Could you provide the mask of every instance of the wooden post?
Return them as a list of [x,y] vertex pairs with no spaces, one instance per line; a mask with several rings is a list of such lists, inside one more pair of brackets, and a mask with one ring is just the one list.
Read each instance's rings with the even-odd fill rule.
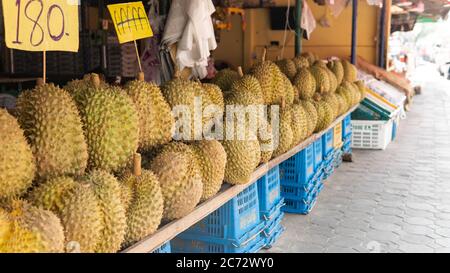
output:
[[142,66],[141,64],[139,52],[136,40],[134,40],[134,44],[136,52],[138,63],[139,67],[139,71],[142,72],[143,70],[142,71]]
[[46,82],[46,52],[44,49],[43,54],[43,84],[47,83]]
[[296,0],[296,17],[295,23],[296,21],[295,28],[295,32],[296,36],[295,43],[295,56],[299,56],[301,53],[302,44],[302,40],[303,32],[301,28],[302,12],[302,8],[303,0]]
[[356,65],[356,60],[357,52],[356,54],[357,38],[357,24],[358,4],[358,0],[353,0],[352,3],[352,28],[351,47],[351,63],[355,65]]

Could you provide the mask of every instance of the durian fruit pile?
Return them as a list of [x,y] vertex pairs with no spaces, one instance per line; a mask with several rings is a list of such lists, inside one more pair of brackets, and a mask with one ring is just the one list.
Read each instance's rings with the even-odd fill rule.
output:
[[[89,74],[82,79],[69,82],[64,88],[39,81],[34,89],[23,92],[19,97],[15,117],[0,108],[0,145],[3,151],[0,157],[0,252],[116,252],[155,232],[163,220],[170,220],[182,217],[191,211],[199,201],[208,199],[219,191],[224,178],[226,154],[220,142],[212,140],[192,143],[188,153],[174,150],[175,155],[164,153],[152,161],[152,170],[139,168],[136,151],[152,150],[171,141],[174,122],[170,106],[157,86],[143,81],[141,77],[128,83],[124,89],[104,83],[97,74]],[[212,84],[204,87],[216,104],[223,103],[222,94]],[[173,174],[178,174],[178,178],[174,179]]]
[[316,54],[310,53],[305,53],[290,60],[283,60],[276,62],[280,69],[291,81],[297,92],[297,97],[296,102],[302,105],[306,112],[307,120],[307,136],[325,129],[339,116],[345,113],[352,107],[364,99],[367,88],[362,81],[357,81],[357,71],[356,67],[346,60],[336,60],[326,61],[320,60]]

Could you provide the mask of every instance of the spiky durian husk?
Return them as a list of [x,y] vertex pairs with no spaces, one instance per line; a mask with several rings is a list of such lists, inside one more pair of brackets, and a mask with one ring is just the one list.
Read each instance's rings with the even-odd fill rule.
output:
[[225,151],[222,145],[216,140],[203,140],[194,143],[190,146],[195,156],[200,168],[200,172],[202,177],[203,189],[201,200],[202,201],[206,200],[215,195],[220,189],[224,179],[225,169],[227,160],[227,156]]
[[255,65],[252,69],[251,73],[259,82],[261,87],[264,100],[267,105],[275,104],[280,94],[277,91],[280,85],[281,80],[280,76],[281,72],[277,66],[273,62],[269,61],[265,61]]
[[245,131],[241,131],[238,124],[233,120],[225,119],[224,124],[224,138],[221,142],[227,155],[227,161],[224,180],[231,184],[243,184],[248,183],[252,173],[259,164],[261,160],[261,150],[257,135],[251,130],[244,126]]
[[315,54],[310,52],[305,52],[300,55],[305,58],[306,58],[310,66],[312,66],[317,59],[317,55],[316,57]]
[[37,86],[32,90],[25,91],[18,97],[17,106],[18,120],[25,133],[36,161],[37,173],[37,177],[42,180],[63,175],[82,175],[86,168],[88,157],[86,142],[83,134],[82,125],[75,103],[67,92],[51,84]]
[[60,220],[55,214],[50,211],[35,207],[25,201],[17,200],[12,202],[11,212],[7,215],[9,224],[8,232],[4,238],[0,240],[0,253],[59,253],[64,252],[64,231]]
[[122,178],[121,183],[123,187],[128,188],[131,193],[126,213],[127,219],[127,225],[124,246],[128,246],[154,233],[160,224],[162,219],[164,208],[164,199],[158,179],[153,172],[146,170],[142,170],[142,174],[138,176],[128,173]]
[[344,76],[344,69],[342,64],[341,61],[337,60],[332,60],[334,61],[330,61],[327,65],[330,70],[334,73],[337,80],[337,86],[338,86],[342,83]]
[[339,102],[335,94],[336,93],[330,93],[324,96],[323,95],[323,100],[330,106],[333,111],[333,120],[337,118],[339,115],[339,106],[340,108]]
[[298,72],[293,81],[293,84],[297,89],[299,93],[299,98],[302,99],[308,99],[312,98],[316,90],[316,81],[314,77],[311,73],[308,68],[302,68],[298,70]]
[[233,82],[230,92],[226,99],[228,105],[233,105],[233,104],[246,106],[253,105],[261,105],[265,104],[263,92],[260,84],[258,80],[254,77],[250,75],[246,75],[241,78]]
[[117,179],[110,174],[104,171],[98,171],[96,170],[82,178],[83,182],[90,184],[97,199],[102,215],[101,219],[103,228],[101,234],[101,239],[96,247],[95,251],[99,253],[113,253],[118,251],[124,239],[126,227],[126,220],[125,209],[121,198],[122,196],[121,187]]
[[314,100],[314,104],[317,110],[318,116],[318,120],[317,125],[315,129],[315,132],[319,132],[327,128],[334,120],[334,112],[331,106],[324,100],[320,97],[315,101]]
[[274,62],[276,63],[276,64],[279,68],[281,72],[285,75],[291,80],[294,78],[297,72],[297,68],[296,65],[293,60],[289,59],[285,59]]
[[355,66],[346,60],[342,60],[341,63],[343,67],[344,73],[343,79],[346,81],[351,82],[355,82],[357,79],[357,70]]
[[95,252],[99,243],[102,238],[102,231],[104,228],[102,218],[103,217],[100,205],[91,184],[75,182],[72,178],[64,177],[60,177],[45,182],[33,189],[28,198],[34,205],[52,211],[59,217],[64,228],[65,240],[66,244],[73,242],[80,245],[78,251],[91,253]]
[[292,117],[291,112],[287,109],[282,109],[280,115],[279,128],[279,132],[274,131],[274,135],[278,133],[278,145],[276,145],[275,150],[273,154],[274,158],[288,151],[291,147],[294,140],[294,133],[292,127]]
[[158,178],[164,199],[164,208],[163,219],[168,221],[181,218],[185,216],[193,210],[200,200],[203,190],[202,180],[198,163],[191,149],[185,144],[172,142],[164,147],[162,152],[151,161],[150,168]]
[[[200,118],[199,122],[196,122],[196,113],[200,112],[202,113],[206,113],[207,106],[214,105],[201,83],[180,79],[181,78],[176,78],[168,82],[167,81],[161,89],[166,100],[172,108],[172,110],[178,109],[180,107],[186,108],[189,112],[188,113],[182,112],[180,116],[175,117],[176,124],[181,122],[182,126],[179,128],[179,132],[174,132],[184,136],[184,140],[189,141],[202,138],[203,126],[211,121],[214,117],[211,115],[199,117]],[[189,115],[185,125],[183,122],[185,117],[182,116],[187,113]]]
[[296,67],[297,71],[302,68],[306,68],[310,66],[308,59],[302,56],[296,56],[298,57],[294,57],[292,60],[294,63]]
[[230,90],[232,84],[235,80],[239,79],[239,75],[236,71],[226,68],[227,69],[220,70],[212,81],[214,84],[218,85],[223,92]]
[[0,198],[8,198],[20,195],[26,191],[31,185],[35,174],[36,168],[32,152],[24,136],[24,133],[15,118],[9,114],[6,110],[0,108],[0,146],[2,150],[0,158]]
[[160,89],[157,85],[140,80],[135,80],[130,82],[126,85],[125,90],[135,104],[139,117],[139,148],[142,150],[148,150],[162,144],[168,143],[172,138],[174,119],[169,104],[165,101]]
[[285,101],[286,105],[291,105],[294,103],[296,96],[296,90],[293,86],[289,79],[284,75],[282,75],[284,88],[285,92]]
[[355,83],[357,86],[360,93],[360,101],[362,101],[366,96],[366,91],[368,88],[364,83],[363,81],[356,81]]
[[308,135],[309,135],[313,134],[318,122],[318,115],[317,110],[314,105],[312,100],[302,100],[300,103],[304,108],[307,113],[309,121],[310,121],[308,124]]
[[[135,106],[132,100],[123,90],[118,87],[110,87],[104,84],[96,85],[92,85],[86,82],[84,89],[80,89],[73,92],[83,123],[83,127],[85,134],[88,147],[89,157],[88,166],[89,170],[100,169],[110,172],[117,171],[125,167],[131,160],[138,147],[139,139],[139,116]],[[96,75],[91,75],[90,79],[86,77],[85,81],[95,81]]]
[[312,66],[310,69],[311,74],[313,75],[316,81],[316,92],[321,93],[319,94],[324,94],[329,92],[331,88],[329,79],[328,74],[325,68],[318,66]]
[[202,86],[206,93],[209,97],[212,103],[213,104],[217,106],[220,110],[221,113],[224,113],[225,109],[223,92],[222,91],[219,86],[214,84],[204,83]]

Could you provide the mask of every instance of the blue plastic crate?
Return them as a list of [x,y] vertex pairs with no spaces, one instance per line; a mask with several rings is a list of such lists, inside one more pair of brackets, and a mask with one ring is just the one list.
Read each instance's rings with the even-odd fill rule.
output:
[[278,239],[281,235],[285,229],[284,228],[281,224],[284,214],[283,212],[279,212],[275,219],[268,223],[263,232],[262,235],[265,241],[265,247],[263,248],[271,248],[272,246]]
[[207,237],[197,237],[190,235],[177,236],[171,241],[173,253],[255,253],[262,249],[265,245],[265,241],[261,234],[263,230],[262,226],[258,226],[258,232],[254,232],[253,236],[249,238],[244,242],[238,245],[231,241],[225,240],[216,240],[212,241]]
[[260,178],[257,183],[258,190],[258,194],[260,209],[260,215],[270,215],[271,210],[278,204],[281,198],[280,189],[280,182],[279,165],[270,170],[267,174]]
[[184,232],[179,235],[182,236],[186,236],[188,235],[194,238],[199,237],[206,237],[210,241],[216,240],[219,242],[226,240],[232,241],[238,245],[247,240],[253,235],[251,231],[262,224],[260,217],[257,183],[253,183],[234,198],[202,220]]
[[304,214],[309,214],[314,207],[316,203],[317,199],[315,194],[314,196],[315,197],[310,200],[299,200],[285,199],[285,205],[282,209],[282,211],[289,213]]
[[312,144],[303,150],[282,163],[280,165],[280,180],[282,185],[294,185],[300,186],[308,183],[313,176],[315,171],[314,166],[314,148],[313,144]]
[[343,155],[343,151],[340,149],[339,149],[335,151],[335,153],[333,161],[333,165],[335,169],[339,168],[341,165],[343,161],[342,157]]
[[314,149],[314,167],[315,171],[317,171],[321,168],[323,159],[322,139],[320,138],[313,143]]
[[342,133],[343,139],[349,135],[352,131],[351,119],[351,115],[350,114],[344,118],[342,122]]
[[292,199],[298,199],[296,200],[307,199],[313,192],[314,194],[315,187],[315,183],[311,182],[311,183],[303,185],[304,186],[293,186],[281,185],[281,193],[283,197],[283,198]]
[[153,251],[152,253],[164,254],[165,253],[171,253],[171,247],[170,242],[167,242],[161,246]]
[[274,204],[274,206],[268,211],[264,213],[261,213],[261,219],[265,225],[267,223],[265,222],[272,220],[272,219],[281,209],[284,205],[284,198],[280,198],[278,202],[279,203]]
[[329,131],[325,133],[322,137],[322,152],[324,157],[325,157],[331,153],[334,149],[333,145],[334,139],[334,129],[330,129]]

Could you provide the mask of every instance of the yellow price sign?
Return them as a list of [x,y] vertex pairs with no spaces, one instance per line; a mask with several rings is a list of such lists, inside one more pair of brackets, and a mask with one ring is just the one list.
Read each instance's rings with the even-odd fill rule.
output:
[[150,37],[152,37],[153,33],[146,13],[142,2],[129,2],[131,3],[115,4],[109,5],[107,6],[112,18],[118,37],[120,43],[124,43]]
[[2,0],[4,21],[5,25],[5,34],[6,44],[8,48],[30,51],[66,51],[77,52],[79,45],[78,12],[78,0]]

